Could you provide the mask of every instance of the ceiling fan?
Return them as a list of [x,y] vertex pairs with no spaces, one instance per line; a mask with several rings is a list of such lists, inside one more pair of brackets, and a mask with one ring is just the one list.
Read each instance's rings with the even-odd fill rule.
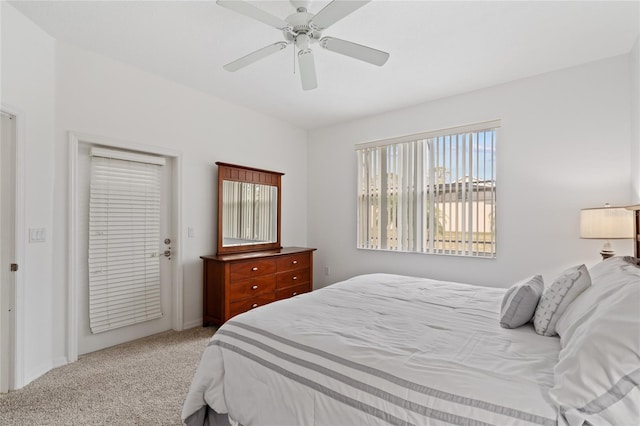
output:
[[283,20],[242,0],[217,0],[217,4],[241,14],[264,23],[283,32],[285,41],[277,42],[255,51],[223,66],[225,70],[233,72],[286,48],[289,44],[293,44],[298,50],[298,60],[302,86],[305,91],[317,88],[317,80],[313,52],[310,47],[314,43],[318,43],[327,50],[338,53],[376,65],[381,66],[385,64],[389,57],[389,53],[348,41],[332,37],[322,37],[322,32],[333,24],[360,8],[372,0],[334,0],[316,14],[308,12],[307,8],[310,1],[302,1],[290,0],[296,11]]

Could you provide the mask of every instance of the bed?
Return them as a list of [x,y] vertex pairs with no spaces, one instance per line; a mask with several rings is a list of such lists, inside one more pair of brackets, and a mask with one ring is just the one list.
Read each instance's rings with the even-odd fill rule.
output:
[[[538,335],[531,324],[513,329],[500,327],[501,304],[507,290],[387,274],[362,275],[295,298],[273,303],[232,318],[216,331],[204,352],[183,407],[182,418],[188,426],[207,424],[274,425],[353,425],[357,424],[438,425],[442,424],[495,425],[524,424],[549,425],[618,420],[624,422],[638,420],[640,368],[639,343],[632,335],[639,332],[636,308],[640,308],[640,269],[632,258],[615,258],[594,268],[591,286],[572,303],[558,323],[562,338]],[[621,365],[594,374],[599,382],[590,390],[570,391],[586,378],[583,369],[594,370],[603,360],[581,359],[593,351],[591,330],[615,327],[620,305],[630,313],[623,320],[623,334],[608,353]],[[564,337],[571,336],[571,344]]]

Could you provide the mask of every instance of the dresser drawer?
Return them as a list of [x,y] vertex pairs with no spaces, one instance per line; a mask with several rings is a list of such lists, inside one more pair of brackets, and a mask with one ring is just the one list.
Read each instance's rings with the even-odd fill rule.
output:
[[286,299],[303,293],[309,292],[311,289],[310,283],[306,283],[295,286],[277,290],[276,293],[276,300]]
[[204,260],[203,277],[203,325],[221,325],[234,316],[259,306],[267,304],[279,299],[285,299],[298,294],[313,291],[313,253],[315,249],[298,247],[288,247],[277,250],[259,251],[248,253],[227,253],[220,255],[209,255],[200,257]]
[[279,289],[294,286],[300,284],[309,282],[309,269],[303,269],[299,270],[291,271],[277,274],[277,279],[276,288]]
[[237,281],[264,275],[273,274],[276,272],[276,263],[275,259],[258,259],[247,261],[235,262],[230,265],[230,281]]
[[272,274],[253,278],[246,280],[232,282],[229,286],[229,293],[228,297],[231,302],[267,293],[274,292],[276,285],[276,276]]
[[271,292],[271,293],[266,294],[230,303],[229,318],[239,314],[247,311],[256,307],[265,305],[274,301],[275,301],[275,293]]
[[309,253],[301,253],[299,254],[282,256],[277,259],[277,271],[281,272],[299,269],[304,269],[309,267],[310,261],[310,257]]

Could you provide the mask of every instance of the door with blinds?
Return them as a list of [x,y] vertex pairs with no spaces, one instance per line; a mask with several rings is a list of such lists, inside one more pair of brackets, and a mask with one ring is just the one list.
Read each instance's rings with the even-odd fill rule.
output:
[[171,195],[172,178],[171,161],[163,157],[87,145],[80,148],[80,159],[83,202],[81,209],[86,208],[86,215],[81,215],[87,224],[80,227],[87,232],[82,238],[86,244],[85,259],[86,265],[85,284],[80,287],[79,355],[171,329],[171,280],[172,276],[170,223],[171,225]]

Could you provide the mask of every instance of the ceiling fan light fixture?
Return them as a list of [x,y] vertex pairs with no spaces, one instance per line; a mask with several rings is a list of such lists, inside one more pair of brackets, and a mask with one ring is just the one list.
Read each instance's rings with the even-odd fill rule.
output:
[[307,50],[309,50],[310,42],[311,44],[311,39],[308,35],[303,33],[296,36],[295,40],[295,44],[298,49],[302,51]]

